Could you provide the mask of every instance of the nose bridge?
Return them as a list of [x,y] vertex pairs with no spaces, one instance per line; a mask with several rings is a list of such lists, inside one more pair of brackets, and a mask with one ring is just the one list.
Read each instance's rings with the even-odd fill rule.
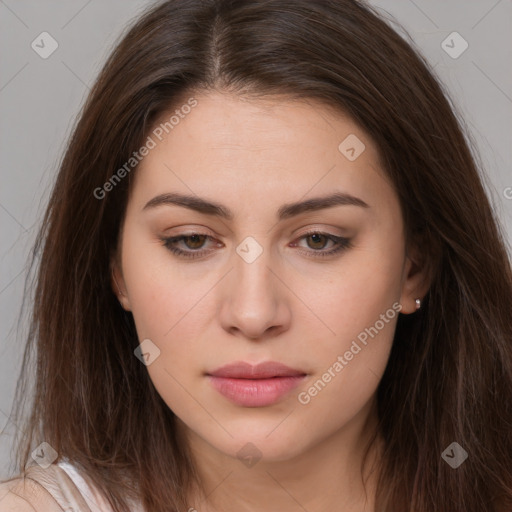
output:
[[229,292],[225,298],[222,314],[222,320],[225,329],[242,331],[247,337],[256,338],[261,337],[269,328],[283,327],[289,317],[284,299],[283,290],[274,274],[271,251],[262,237],[261,243],[253,237],[246,237],[236,248],[236,252],[233,256],[233,264],[234,268],[229,281]]
[[236,256],[234,259],[234,274],[232,278],[234,281],[235,293],[239,301],[260,309],[267,307],[269,302],[275,303],[273,276],[271,269],[272,265],[270,248],[267,242],[260,237],[261,242],[250,236],[244,239],[236,248]]

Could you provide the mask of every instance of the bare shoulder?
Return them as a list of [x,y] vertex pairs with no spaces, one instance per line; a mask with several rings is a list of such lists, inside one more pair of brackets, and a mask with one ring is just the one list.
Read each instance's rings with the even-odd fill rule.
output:
[[40,484],[28,478],[24,478],[20,476],[4,482],[0,480],[0,512],[62,512],[61,508],[48,491]]

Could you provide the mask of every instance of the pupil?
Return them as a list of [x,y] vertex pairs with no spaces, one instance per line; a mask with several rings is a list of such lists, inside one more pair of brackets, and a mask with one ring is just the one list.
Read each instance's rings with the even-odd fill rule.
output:
[[197,248],[196,244],[198,244],[200,246],[203,244],[199,243],[202,235],[189,235],[191,236],[187,237],[189,241],[191,241],[192,248]]
[[319,243],[323,237],[323,235],[319,234],[314,234],[309,236],[312,238],[314,244]]

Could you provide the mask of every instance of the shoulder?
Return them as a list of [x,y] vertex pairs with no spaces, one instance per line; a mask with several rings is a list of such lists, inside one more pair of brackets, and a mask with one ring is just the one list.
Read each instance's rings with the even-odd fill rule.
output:
[[[0,480],[0,512],[91,512],[114,512],[106,498],[83,471],[69,462],[62,461],[57,464],[52,464],[44,469],[36,465],[26,468],[22,474],[8,480]],[[143,511],[142,506],[138,503],[134,503],[133,511]]]
[[19,476],[6,481],[0,481],[0,512],[62,512],[62,509],[45,487],[31,479]]
[[89,503],[93,508],[94,512],[98,510],[94,501],[87,493],[82,495],[82,491],[64,469],[57,464],[52,464],[45,468],[35,465],[29,466],[20,474],[6,481],[0,481],[0,512],[60,512],[64,511],[83,512],[92,512]]

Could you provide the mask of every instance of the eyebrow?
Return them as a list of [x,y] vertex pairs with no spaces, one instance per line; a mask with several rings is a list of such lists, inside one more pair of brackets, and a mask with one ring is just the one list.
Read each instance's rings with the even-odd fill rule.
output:
[[[337,192],[327,196],[313,198],[298,202],[285,204],[280,207],[277,212],[277,216],[278,220],[284,220],[298,215],[303,213],[316,211],[337,206],[356,206],[364,208],[370,208],[368,204],[361,199],[347,193]],[[219,203],[201,198],[197,196],[179,194],[177,193],[166,193],[157,196],[148,201],[142,210],[146,210],[165,205],[174,205],[184,207],[198,212],[203,214],[215,216],[228,220],[233,220],[234,216],[233,212],[227,207]]]

